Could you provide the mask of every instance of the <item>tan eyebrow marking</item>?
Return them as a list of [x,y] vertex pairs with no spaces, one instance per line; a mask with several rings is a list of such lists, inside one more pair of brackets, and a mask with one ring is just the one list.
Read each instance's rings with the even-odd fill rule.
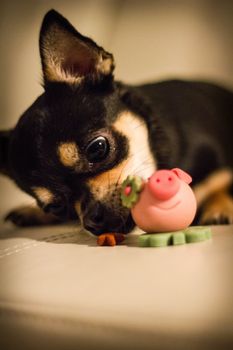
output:
[[72,167],[76,165],[79,158],[78,149],[75,143],[73,142],[64,142],[66,143],[61,143],[58,147],[57,151],[59,158],[59,159],[62,164],[67,167]]
[[48,204],[52,202],[54,198],[54,194],[48,189],[44,187],[33,187],[32,189],[37,198],[44,204]]

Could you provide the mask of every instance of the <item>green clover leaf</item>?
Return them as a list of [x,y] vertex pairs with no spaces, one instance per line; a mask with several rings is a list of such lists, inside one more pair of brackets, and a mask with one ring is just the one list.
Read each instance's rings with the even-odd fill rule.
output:
[[129,175],[126,179],[122,184],[121,198],[123,206],[128,207],[126,208],[131,208],[135,205],[139,198],[139,193],[141,192],[143,183],[142,177]]

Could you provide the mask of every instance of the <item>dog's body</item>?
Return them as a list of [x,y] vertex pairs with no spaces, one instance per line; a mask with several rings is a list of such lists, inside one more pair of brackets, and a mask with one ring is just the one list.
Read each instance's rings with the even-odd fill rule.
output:
[[[179,81],[166,81],[159,83],[146,85],[136,88],[139,94],[149,101],[152,113],[149,118],[145,111],[144,116],[147,122],[151,119],[151,125],[148,124],[150,140],[153,153],[156,157],[159,167],[170,168],[177,166],[185,169],[192,174],[194,184],[201,181],[212,172],[223,167],[233,167],[232,145],[233,125],[233,102],[231,93],[219,87],[206,83]],[[138,109],[138,115],[143,113],[136,104],[130,108]],[[161,136],[158,136],[158,126],[160,130]]]
[[40,207],[53,214],[42,214],[34,211],[30,216],[15,211],[7,217],[19,224],[49,223],[56,220],[56,215],[66,220],[79,218],[85,227],[96,235],[105,232],[129,232],[134,225],[128,209],[123,208],[120,202],[120,186],[127,174],[138,174],[147,178],[156,168],[166,168],[179,167],[189,172],[193,178],[200,207],[205,202],[201,217],[204,222],[233,222],[233,203],[230,192],[233,163],[233,94],[222,88],[206,83],[171,81],[134,87],[113,81],[112,73],[114,66],[113,57],[89,39],[82,36],[61,16],[54,11],[50,11],[46,16],[41,29],[40,44],[45,91],[25,113],[14,130],[1,134],[2,156],[2,169],[25,191],[35,197]]

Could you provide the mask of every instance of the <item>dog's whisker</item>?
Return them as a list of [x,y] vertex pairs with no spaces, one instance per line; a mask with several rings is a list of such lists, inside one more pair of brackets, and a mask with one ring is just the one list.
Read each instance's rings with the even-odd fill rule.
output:
[[123,167],[119,173],[119,175],[116,182],[116,188],[119,184],[119,182],[121,177],[123,173],[123,172],[128,165],[130,161],[129,157],[126,162],[126,163]]
[[140,127],[145,125],[145,122],[143,121],[137,125],[133,127],[133,131],[134,130]]
[[[141,171],[149,169],[153,164],[153,163],[149,158],[144,160],[134,168],[132,168],[130,173],[133,175],[133,174],[137,175],[138,172]],[[122,168],[115,185],[117,187],[119,185],[119,181],[123,172],[125,169],[129,164],[129,158],[128,161],[123,168]],[[145,166],[146,164],[146,167],[142,168],[142,166]]]
[[[145,148],[146,150],[146,147],[142,147],[142,149],[138,151],[137,155],[133,154],[131,154],[128,158],[126,163],[122,169],[121,170],[118,177],[116,183],[116,187],[119,183],[119,181],[121,177],[123,172],[127,167],[130,163],[130,162],[134,157],[136,158],[142,151],[143,153]],[[131,169],[130,173],[133,174],[136,172],[134,171],[140,171],[136,169],[140,169],[142,165],[147,163],[149,166],[149,163],[152,167],[154,163],[149,159],[151,158],[148,158],[144,160],[139,164],[137,164],[137,167]]]
[[150,167],[154,165],[154,161],[153,163],[152,161],[148,159],[149,160],[144,160],[140,165],[133,169],[133,173],[135,174],[144,169],[143,167],[146,166],[146,168]]
[[132,175],[137,175],[137,173],[144,171],[142,170],[146,170],[148,169],[154,165],[154,161],[153,163],[150,159],[146,159],[144,160],[139,164],[137,164],[137,166],[133,168],[132,169]]

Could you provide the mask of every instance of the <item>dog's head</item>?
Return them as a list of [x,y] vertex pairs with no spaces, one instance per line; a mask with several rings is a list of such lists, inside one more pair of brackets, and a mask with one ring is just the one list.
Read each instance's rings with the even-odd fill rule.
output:
[[79,34],[68,21],[53,10],[45,15],[40,34],[40,50],[42,63],[44,83],[44,92],[21,117],[11,136],[9,154],[11,173],[19,186],[25,191],[35,197],[39,205],[45,210],[68,219],[78,217],[86,228],[96,235],[105,232],[128,232],[132,229],[133,225],[129,210],[123,207],[120,200],[120,187],[122,182],[128,174],[136,174],[146,177],[151,174],[155,166],[149,147],[147,126],[144,120],[126,104],[122,90],[122,86],[114,81],[113,76],[114,63],[112,55],[97,45],[90,39]]

